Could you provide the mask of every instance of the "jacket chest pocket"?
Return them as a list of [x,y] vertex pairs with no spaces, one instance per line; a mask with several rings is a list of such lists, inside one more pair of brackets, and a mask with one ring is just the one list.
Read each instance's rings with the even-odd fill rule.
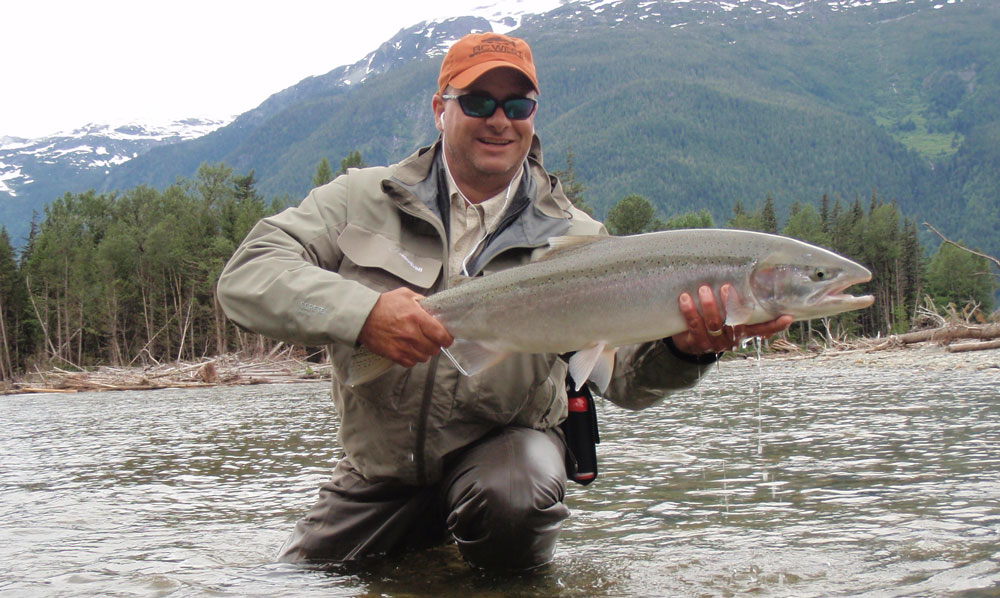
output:
[[376,291],[383,292],[406,286],[416,291],[425,291],[434,285],[442,270],[440,242],[434,236],[408,235],[404,242],[350,223],[345,228],[336,241],[344,256],[337,273],[346,278],[360,282]]

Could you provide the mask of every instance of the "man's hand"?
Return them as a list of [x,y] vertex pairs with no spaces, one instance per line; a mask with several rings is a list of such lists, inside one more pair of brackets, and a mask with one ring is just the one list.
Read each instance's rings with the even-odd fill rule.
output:
[[370,313],[358,337],[359,342],[373,352],[389,359],[405,367],[410,367],[425,362],[438,353],[442,347],[450,346],[454,340],[442,324],[419,305],[418,301],[424,297],[404,287],[382,293]]
[[678,300],[680,309],[688,325],[688,330],[672,337],[674,345],[677,349],[687,354],[696,355],[721,352],[733,349],[744,339],[754,337],[768,338],[788,328],[794,320],[791,315],[783,315],[772,321],[749,325],[724,326],[725,319],[724,306],[730,293],[737,292],[731,285],[725,284],[720,289],[721,305],[710,286],[704,285],[698,289],[698,300],[701,306],[700,312],[694,299],[687,293],[682,293]]

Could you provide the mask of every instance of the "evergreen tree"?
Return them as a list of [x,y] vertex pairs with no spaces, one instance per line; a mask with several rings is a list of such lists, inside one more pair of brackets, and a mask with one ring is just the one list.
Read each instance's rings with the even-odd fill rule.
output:
[[360,151],[356,150],[349,151],[349,155],[341,160],[341,167],[336,176],[346,173],[349,168],[363,168],[365,164],[362,158]]
[[334,176],[331,166],[327,158],[323,157],[318,165],[312,180],[313,187],[318,187],[326,184],[333,180]]
[[904,307],[905,312],[897,315],[897,321],[905,324],[905,328],[909,329],[909,325],[922,296],[923,249],[919,240],[916,222],[908,218],[905,222],[901,240],[902,248],[902,255],[901,264],[902,272],[898,273],[900,284],[897,290],[899,304]]
[[15,367],[19,366],[18,344],[19,346],[20,311],[23,307],[23,298],[22,283],[12,244],[6,227],[0,227],[0,344],[0,381],[8,380],[12,377]]
[[831,218],[830,207],[830,201],[828,195],[824,193],[821,200],[821,204],[820,213],[823,230],[828,233],[830,232],[830,222]]
[[596,216],[594,211],[583,195],[586,188],[577,178],[574,166],[574,155],[571,149],[567,149],[567,169],[554,171],[550,173],[558,178],[562,186],[562,190],[574,205],[574,206],[583,211],[592,217]]
[[735,229],[757,231],[763,230],[763,225],[759,211],[754,214],[748,213],[742,203],[737,200],[734,205],[733,211],[734,211],[733,217],[726,222],[726,228]]
[[768,194],[765,201],[761,216],[762,230],[765,232],[773,234],[777,234],[779,229],[777,217],[773,198]]

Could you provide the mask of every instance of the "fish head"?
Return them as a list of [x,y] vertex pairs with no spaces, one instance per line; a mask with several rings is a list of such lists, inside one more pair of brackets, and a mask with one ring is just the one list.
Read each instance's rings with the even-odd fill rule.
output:
[[872,277],[870,270],[851,260],[822,248],[796,241],[780,248],[758,262],[750,275],[750,283],[756,301],[772,316],[791,315],[798,321],[829,316],[848,311],[866,308],[875,301],[871,295],[854,296],[845,292],[850,286],[870,281]]

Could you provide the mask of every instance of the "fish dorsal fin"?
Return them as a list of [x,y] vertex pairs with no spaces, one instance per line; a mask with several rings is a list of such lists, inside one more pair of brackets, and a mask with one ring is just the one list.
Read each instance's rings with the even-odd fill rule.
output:
[[553,237],[549,239],[549,248],[541,256],[537,261],[547,260],[566,251],[574,249],[611,238],[605,235],[578,235],[576,236],[563,236]]

